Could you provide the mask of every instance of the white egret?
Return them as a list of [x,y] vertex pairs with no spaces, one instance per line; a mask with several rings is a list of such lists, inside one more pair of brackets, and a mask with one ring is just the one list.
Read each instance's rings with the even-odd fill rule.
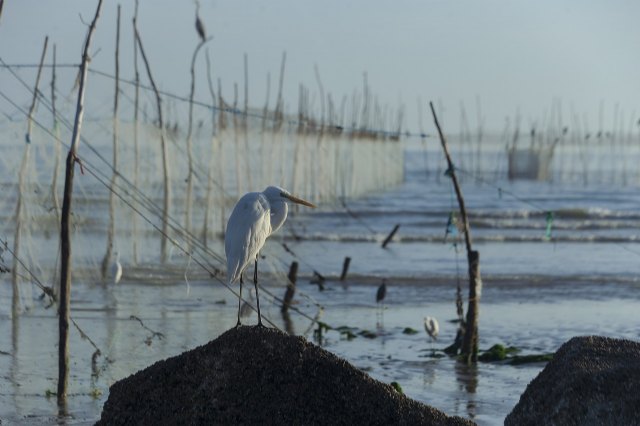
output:
[[262,326],[257,281],[258,255],[267,238],[278,230],[284,223],[287,217],[288,209],[287,201],[315,208],[314,204],[291,195],[288,191],[276,186],[269,186],[262,192],[251,192],[242,196],[235,206],[228,220],[225,236],[225,252],[227,259],[227,273],[228,283],[232,284],[240,279],[240,287],[237,326],[241,325],[240,316],[242,297],[243,272],[251,262],[255,261],[254,276],[254,283],[256,295],[256,305],[258,313],[258,325]]
[[113,284],[118,284],[122,276],[122,267],[119,260],[120,258],[119,252],[115,252],[115,260],[111,267],[111,275],[113,282]]
[[437,337],[439,333],[439,326],[438,322],[434,317],[428,316],[424,318],[424,326],[425,330],[432,340],[437,340]]

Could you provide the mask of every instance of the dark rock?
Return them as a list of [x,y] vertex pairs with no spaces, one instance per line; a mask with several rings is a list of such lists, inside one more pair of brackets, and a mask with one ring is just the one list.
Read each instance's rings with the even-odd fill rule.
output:
[[640,425],[640,343],[626,340],[594,336],[573,338],[561,346],[552,359],[537,377],[528,385],[519,402],[505,420],[505,425]]
[[398,424],[468,425],[473,423],[462,418],[449,416],[438,410],[408,398],[394,390],[392,386],[374,380],[347,362],[299,337],[290,336],[273,329],[254,327],[242,327],[230,330],[207,344],[172,358],[161,361],[112,385],[98,425],[139,424],[159,425],[200,424],[347,424],[351,425]]

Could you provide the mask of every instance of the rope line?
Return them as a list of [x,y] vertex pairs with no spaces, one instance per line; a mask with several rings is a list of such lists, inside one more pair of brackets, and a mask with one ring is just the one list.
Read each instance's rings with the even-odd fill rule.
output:
[[[212,110],[225,112],[236,115],[270,121],[276,123],[284,121],[273,116],[260,114],[229,107],[221,107],[205,102],[193,99],[193,104],[200,107]],[[364,131],[368,133],[387,137],[398,135],[398,131],[394,131],[381,129],[364,129],[353,126],[333,125],[316,125],[317,131],[328,130],[334,130],[352,132],[360,132]],[[35,64],[8,64],[0,57],[0,68],[33,68],[39,66]],[[191,102],[188,97],[179,95],[163,90],[159,90],[160,94],[168,98],[183,102]],[[401,134],[406,138],[430,138],[434,136],[423,132],[416,132],[406,131]],[[89,67],[88,71],[92,73],[116,81],[116,76],[107,72]],[[297,125],[306,124],[309,120],[300,120],[292,118],[285,120],[289,125]],[[119,83],[131,85],[136,85],[135,80],[123,78],[118,78]],[[61,64],[55,66],[58,68],[75,68],[79,66],[75,64]],[[138,83],[138,87],[148,92],[154,90],[150,86]],[[45,64],[44,67],[53,67],[53,64]]]

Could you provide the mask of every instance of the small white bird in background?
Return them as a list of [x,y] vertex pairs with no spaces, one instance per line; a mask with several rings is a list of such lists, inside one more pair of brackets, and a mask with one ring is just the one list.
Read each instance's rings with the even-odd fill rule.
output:
[[225,252],[227,259],[227,278],[230,285],[240,279],[240,288],[238,310],[238,321],[236,326],[240,326],[242,296],[243,272],[251,262],[255,262],[254,275],[254,283],[256,295],[256,306],[258,313],[258,325],[262,326],[259,302],[257,276],[258,254],[269,236],[277,231],[284,223],[287,217],[288,209],[287,201],[315,208],[314,204],[291,195],[288,191],[276,186],[269,186],[262,192],[251,192],[244,195],[236,204],[228,220],[225,236]]
[[119,252],[115,252],[115,260],[111,267],[111,276],[113,280],[113,284],[118,284],[122,276],[122,267],[119,260],[120,258]]
[[425,330],[432,340],[437,340],[437,337],[439,333],[439,325],[437,321],[434,317],[428,316],[424,318],[424,326]]

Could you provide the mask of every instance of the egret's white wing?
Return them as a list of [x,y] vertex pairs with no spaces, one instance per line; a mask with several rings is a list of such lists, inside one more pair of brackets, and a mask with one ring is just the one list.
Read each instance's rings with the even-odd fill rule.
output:
[[227,258],[227,271],[229,284],[235,282],[249,264],[255,260],[257,254],[264,244],[271,231],[269,203],[261,193],[253,192],[244,195],[237,203],[228,221],[225,236],[225,251]]
[[116,260],[112,265],[111,270],[111,274],[113,281],[114,284],[118,284],[122,276],[122,267],[119,261]]

